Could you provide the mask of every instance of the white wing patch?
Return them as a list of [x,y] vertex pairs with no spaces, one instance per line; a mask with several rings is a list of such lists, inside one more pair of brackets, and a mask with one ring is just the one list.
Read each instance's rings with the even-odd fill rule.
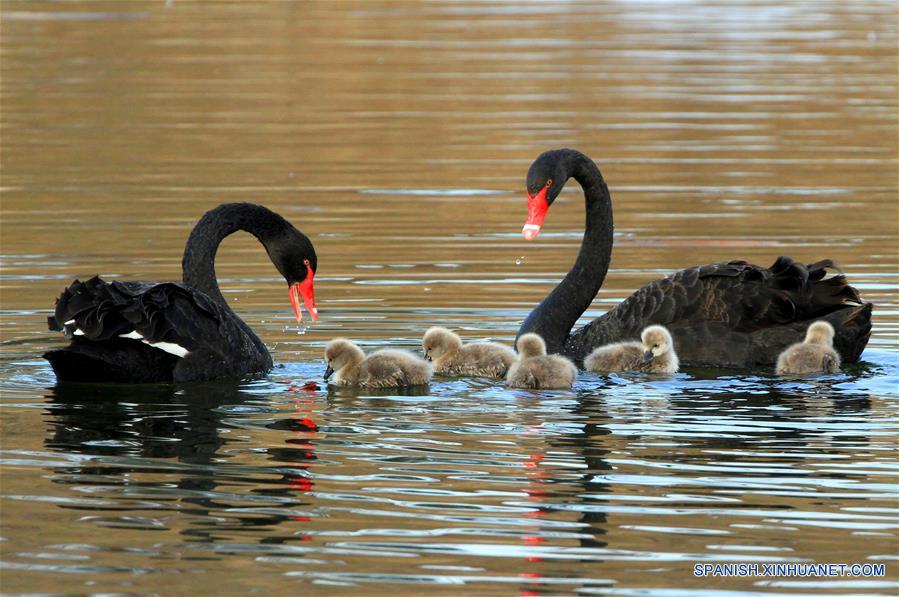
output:
[[189,352],[189,351],[177,344],[165,342],[151,343],[145,341],[149,346],[160,349],[181,358],[185,357]]
[[[135,330],[127,334],[120,334],[119,337],[123,338],[139,340],[151,347],[159,349],[176,356],[182,358],[189,354],[188,350],[178,344],[166,342],[151,342],[144,338],[141,334]],[[75,333],[77,336],[79,333],[84,334],[77,329]]]

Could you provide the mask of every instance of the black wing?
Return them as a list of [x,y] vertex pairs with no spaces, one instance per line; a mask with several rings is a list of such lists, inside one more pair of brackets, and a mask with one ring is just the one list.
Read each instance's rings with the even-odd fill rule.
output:
[[113,281],[109,284],[96,276],[84,282],[75,281],[59,296],[54,315],[47,320],[51,330],[65,330],[67,335],[80,336],[85,340],[96,342],[131,336],[136,332],[147,343],[165,343],[181,347],[188,352],[201,348],[209,339],[222,337],[222,309],[203,294],[175,283],[158,283]]
[[106,282],[96,276],[85,282],[75,281],[59,297],[54,315],[47,320],[51,329],[65,331],[73,340],[69,347],[44,354],[61,380],[143,382],[160,381],[200,381],[225,377],[237,378],[267,372],[272,366],[271,357],[262,342],[243,321],[224,305],[220,305],[201,292],[175,283]]
[[646,285],[610,311],[573,334],[566,344],[566,352],[581,360],[592,348],[613,342],[637,339],[646,325],[659,324],[668,327],[675,339],[676,350],[685,364],[749,365],[773,362],[782,344],[800,341],[808,324],[817,319],[828,319],[837,331],[836,344],[844,346],[846,360],[857,359],[870,333],[870,305],[863,302],[856,291],[841,274],[825,279],[828,269],[840,269],[830,260],[804,265],[786,257],[781,257],[768,269],[742,261],[723,262],[689,268]]

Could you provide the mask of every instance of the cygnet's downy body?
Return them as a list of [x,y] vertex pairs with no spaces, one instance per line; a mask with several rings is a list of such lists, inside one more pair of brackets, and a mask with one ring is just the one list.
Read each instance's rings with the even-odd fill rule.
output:
[[598,372],[629,371],[657,374],[672,374],[678,371],[679,361],[675,351],[672,338],[667,329],[659,325],[653,325],[645,328],[641,334],[641,342],[627,342],[611,344],[597,348],[584,359],[585,369]]
[[805,374],[821,372],[827,372],[834,373],[840,371],[841,357],[833,348],[834,329],[831,324],[825,321],[816,321],[809,326],[804,341],[790,346],[779,355],[776,366],[776,374]]
[[467,375],[488,377],[498,379],[504,377],[516,358],[515,352],[509,347],[493,342],[482,342],[463,345],[461,338],[456,334],[445,328],[432,326],[424,335],[422,345],[425,358],[431,360],[436,373],[451,375]]
[[577,375],[577,367],[568,359],[559,355],[547,355],[545,342],[538,334],[528,333],[519,337],[517,341],[518,357],[509,370],[506,377],[506,384],[510,387],[540,389],[571,389]]
[[408,352],[399,350],[379,350],[366,357],[361,349],[348,339],[337,338],[328,343],[325,350],[326,370],[323,378],[332,385],[351,386],[367,388],[381,388],[415,386],[428,384],[432,375],[432,367],[429,363]]

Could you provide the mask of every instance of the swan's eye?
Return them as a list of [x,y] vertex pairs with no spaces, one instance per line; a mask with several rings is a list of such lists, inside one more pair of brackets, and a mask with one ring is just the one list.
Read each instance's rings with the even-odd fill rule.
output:
[[551,186],[554,180],[550,179],[548,181],[547,179],[546,185],[545,183],[546,188],[552,187]]
[[304,259],[304,264],[305,266],[310,267],[311,265],[310,260],[306,259]]

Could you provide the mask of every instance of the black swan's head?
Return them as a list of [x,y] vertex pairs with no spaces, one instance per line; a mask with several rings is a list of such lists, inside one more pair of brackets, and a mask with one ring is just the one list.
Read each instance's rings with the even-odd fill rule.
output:
[[284,221],[285,226],[263,242],[273,263],[288,283],[290,300],[298,322],[302,320],[301,300],[314,322],[318,317],[318,313],[315,303],[313,279],[317,268],[317,258],[313,245],[309,239],[290,224]]
[[272,262],[288,283],[290,299],[298,322],[302,320],[301,300],[314,321],[318,318],[318,312],[315,306],[313,280],[317,267],[317,257],[311,240],[280,215],[261,205],[244,202],[222,204],[206,212],[195,225],[185,246],[182,262],[183,278],[185,283],[207,293],[220,302],[224,302],[215,279],[214,262],[217,249],[224,238],[238,231],[245,231],[254,235],[264,246]]
[[526,185],[528,200],[528,213],[527,220],[522,230],[523,236],[528,240],[532,240],[537,237],[543,224],[548,208],[552,204],[563,188],[570,175],[566,161],[566,157],[572,150],[553,150],[542,153],[532,164],[527,174]]

